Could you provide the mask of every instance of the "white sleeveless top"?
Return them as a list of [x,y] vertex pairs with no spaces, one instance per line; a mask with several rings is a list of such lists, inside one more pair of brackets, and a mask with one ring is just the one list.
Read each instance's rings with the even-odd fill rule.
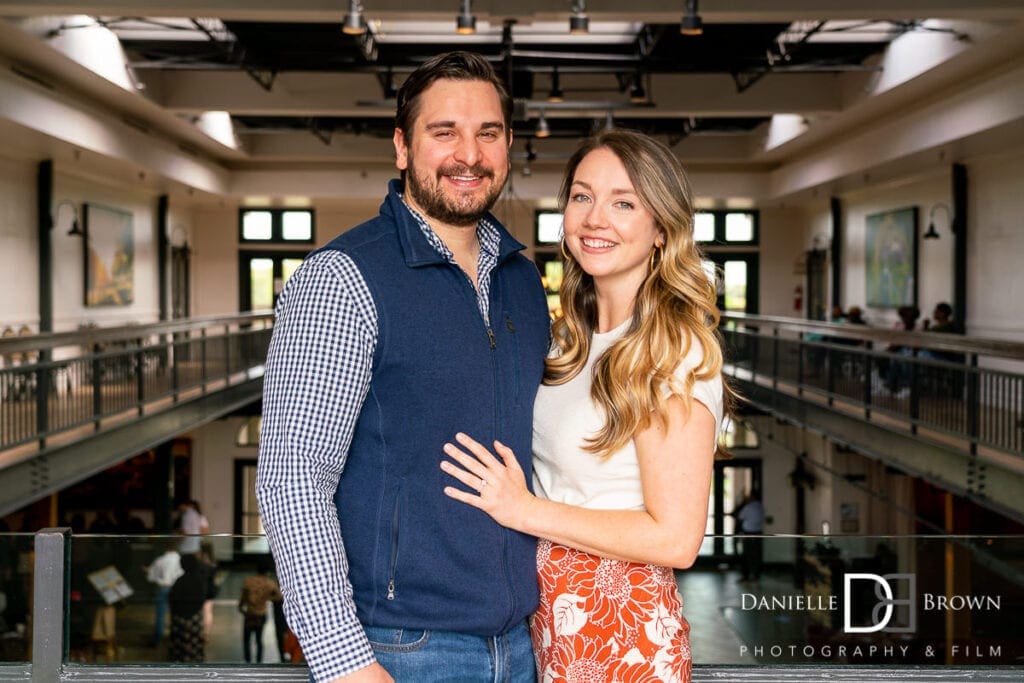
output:
[[[604,413],[593,402],[590,395],[594,362],[627,331],[630,322],[628,318],[623,324],[609,332],[593,334],[590,355],[583,370],[567,383],[555,386],[541,385],[535,402],[533,436],[534,494],[543,498],[592,509],[644,509],[644,505],[637,454],[633,440],[606,460],[583,449],[585,438],[596,433],[604,423]],[[708,408],[714,417],[716,433],[720,430],[723,413],[722,381],[720,375],[708,380],[694,382],[693,398]],[[687,355],[676,371],[676,376],[682,381],[691,369],[699,365],[703,356],[702,346],[695,338]]]

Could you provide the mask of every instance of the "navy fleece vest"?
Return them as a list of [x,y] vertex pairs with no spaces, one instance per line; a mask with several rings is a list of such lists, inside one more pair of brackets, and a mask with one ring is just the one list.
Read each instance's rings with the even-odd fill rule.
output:
[[521,621],[535,609],[538,601],[534,538],[500,527],[483,512],[444,496],[443,487],[459,483],[441,471],[442,445],[461,430],[487,445],[497,439],[513,448],[530,482],[533,403],[542,377],[549,336],[549,318],[536,267],[517,252],[523,248],[490,216],[501,232],[499,262],[491,276],[489,325],[485,323],[476,304],[476,293],[463,271],[445,261],[430,245],[398,195],[395,180],[378,216],[340,236],[323,248],[346,252],[364,276],[376,305],[379,333],[369,391],[355,429],[347,464],[335,496],[359,618],[366,625],[498,635]]

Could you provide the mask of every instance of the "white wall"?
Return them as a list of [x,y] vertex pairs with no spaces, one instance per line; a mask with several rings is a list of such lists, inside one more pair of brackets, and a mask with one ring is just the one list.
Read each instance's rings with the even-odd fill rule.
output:
[[[0,298],[0,327],[10,326],[16,330],[27,323],[33,330],[38,330],[38,240],[36,234],[35,181],[36,165],[28,162],[10,160],[0,156],[0,272],[16,278],[17,285]],[[65,246],[59,238],[55,237],[54,253],[60,253]]]
[[1024,270],[1021,266],[1024,258],[1024,153],[1018,149],[1015,153],[968,163],[968,218],[970,234],[968,242],[968,312],[967,329],[971,334],[1024,341]]
[[939,203],[952,207],[950,170],[947,166],[928,178],[859,191],[842,197],[844,218],[843,271],[841,288],[843,308],[853,305],[861,306],[870,325],[887,328],[898,320],[894,309],[868,307],[866,301],[865,246],[867,217],[876,213],[912,207],[918,208],[918,304],[924,318],[930,316],[935,304],[943,301],[953,303],[953,246],[946,212],[940,209],[935,212],[936,227],[941,236],[939,240],[924,240],[919,238],[927,228],[931,208]]
[[[55,331],[75,330],[81,324],[93,323],[103,326],[156,321],[159,315],[155,230],[156,196],[151,190],[121,187],[85,179],[62,172],[58,165],[54,178],[54,210],[65,199],[75,204],[81,226],[83,202],[127,211],[132,214],[134,246],[134,303],[124,306],[87,307],[84,303],[84,259],[82,238],[66,234],[71,226],[73,211],[67,204],[56,213],[52,237],[53,277],[53,315]],[[0,267],[13,291],[0,298],[0,324],[16,328],[25,323],[37,332],[39,323],[37,210],[35,204],[38,163],[0,158]],[[177,220],[188,225],[187,211]]]

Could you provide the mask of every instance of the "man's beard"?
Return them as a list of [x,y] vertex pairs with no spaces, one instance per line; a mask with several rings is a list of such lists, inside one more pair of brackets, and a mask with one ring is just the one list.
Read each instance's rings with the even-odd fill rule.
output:
[[[406,176],[406,190],[415,202],[429,218],[451,225],[462,226],[476,225],[492,207],[503,189],[504,179],[499,183],[492,183],[495,179],[495,172],[478,164],[471,167],[451,165],[438,169],[434,183],[429,185],[427,174],[417,175],[411,155]],[[445,193],[442,184],[442,177],[447,176],[471,175],[492,181],[490,192],[481,198],[474,194],[461,195],[457,192]]]

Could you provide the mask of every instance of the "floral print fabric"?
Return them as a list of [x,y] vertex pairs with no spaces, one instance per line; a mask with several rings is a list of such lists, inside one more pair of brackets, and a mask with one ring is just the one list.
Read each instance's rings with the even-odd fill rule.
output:
[[691,668],[688,624],[682,615],[681,602],[672,570],[664,567],[613,560],[592,555],[541,539],[537,557],[541,597],[539,607],[531,621],[531,631],[538,668],[538,678],[541,683],[636,683],[643,682],[690,683]]

